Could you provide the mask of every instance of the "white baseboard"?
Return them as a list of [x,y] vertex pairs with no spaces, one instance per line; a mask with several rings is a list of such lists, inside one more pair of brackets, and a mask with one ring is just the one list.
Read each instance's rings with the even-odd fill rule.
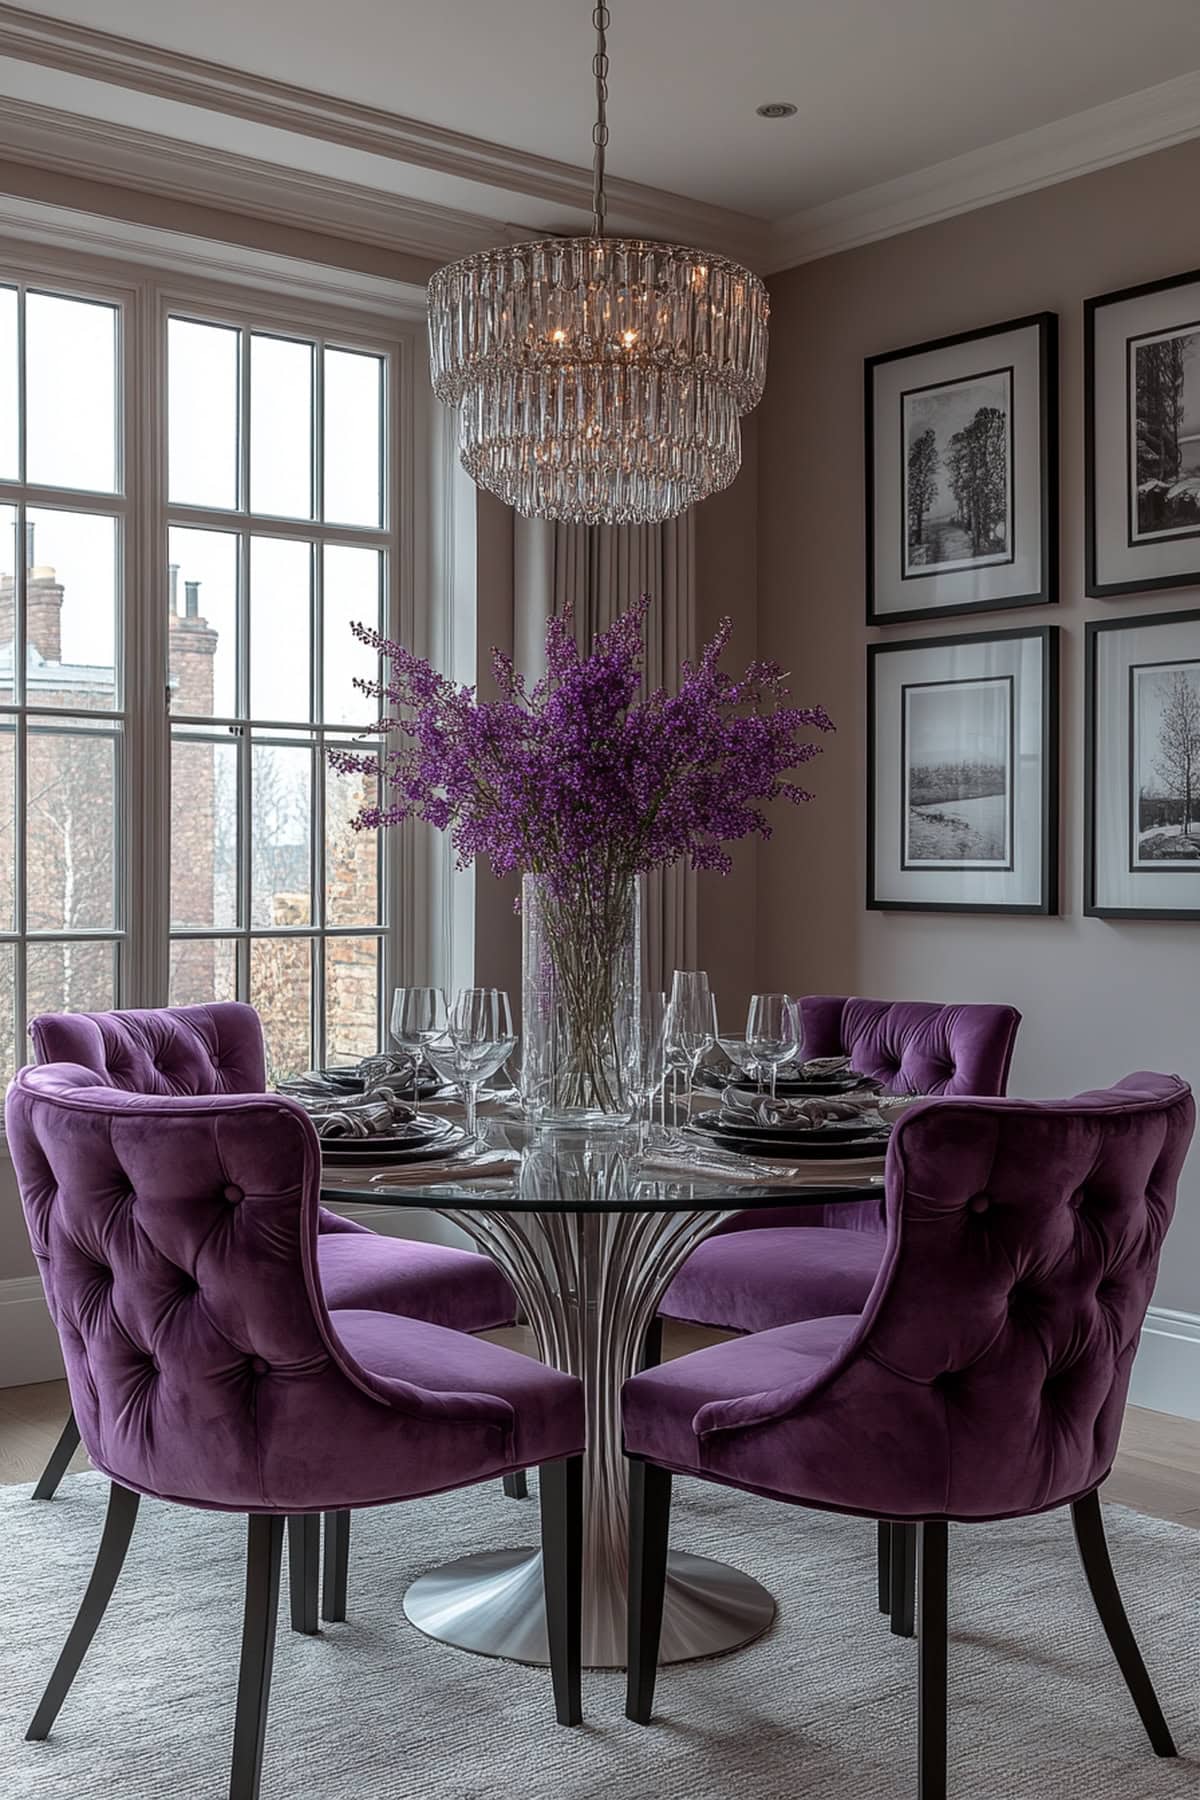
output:
[[1200,1422],[1200,1315],[1150,1307],[1133,1370],[1129,1398],[1131,1404]]
[[0,1281],[0,1387],[18,1386],[63,1378],[64,1370],[57,1334],[50,1318],[40,1278],[36,1275]]

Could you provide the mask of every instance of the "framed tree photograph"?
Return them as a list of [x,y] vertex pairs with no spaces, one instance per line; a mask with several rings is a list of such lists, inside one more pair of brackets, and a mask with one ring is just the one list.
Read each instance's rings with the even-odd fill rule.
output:
[[1090,299],[1085,304],[1086,587],[1087,594],[1100,597],[1200,585],[1200,275],[1199,271]]
[[1150,617],[1094,622],[1087,626],[1086,795],[1085,911],[1095,917],[1200,918],[1200,612],[1180,612]]
[[1051,602],[1057,600],[1057,317],[1046,313],[872,357],[866,363],[867,619],[876,624]]
[[913,640],[868,646],[868,805],[867,906],[879,910],[1053,912],[1057,910],[1058,630],[1047,627],[982,635]]

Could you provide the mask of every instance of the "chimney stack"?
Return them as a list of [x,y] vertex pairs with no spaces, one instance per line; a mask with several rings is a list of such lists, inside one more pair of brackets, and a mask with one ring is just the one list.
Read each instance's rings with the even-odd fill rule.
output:
[[176,615],[178,610],[178,587],[179,565],[172,563],[169,567],[169,606],[171,615]]
[[196,581],[187,581],[185,585],[185,610],[187,619],[196,619],[199,615],[199,607],[198,596],[200,583]]

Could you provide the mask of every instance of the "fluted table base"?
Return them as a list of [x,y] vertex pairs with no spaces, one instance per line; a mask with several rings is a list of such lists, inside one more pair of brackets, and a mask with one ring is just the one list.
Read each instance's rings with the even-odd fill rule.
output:
[[[467,1556],[425,1574],[409,1588],[404,1601],[405,1615],[422,1633],[474,1653],[535,1665],[548,1665],[541,1553],[529,1550],[504,1550]],[[664,1665],[730,1652],[758,1638],[774,1622],[775,1600],[757,1581],[726,1564],[674,1550],[669,1556],[666,1601],[659,1661]],[[617,1605],[584,1605],[583,1662],[590,1669],[623,1668],[627,1663],[624,1594]]]

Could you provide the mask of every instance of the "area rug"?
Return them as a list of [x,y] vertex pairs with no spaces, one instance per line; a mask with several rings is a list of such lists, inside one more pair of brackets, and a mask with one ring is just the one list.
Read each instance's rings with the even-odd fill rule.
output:
[[[263,1800],[850,1800],[911,1800],[915,1792],[915,1645],[892,1638],[875,1608],[873,1529],[865,1523],[797,1511],[699,1484],[679,1482],[674,1539],[680,1547],[725,1557],[758,1577],[779,1597],[780,1615],[769,1636],[735,1656],[663,1671],[653,1727],[625,1722],[619,1676],[585,1675],[583,1728],[555,1727],[546,1673],[473,1657],[425,1639],[404,1621],[400,1600],[412,1577],[456,1552],[532,1541],[537,1505],[504,1499],[497,1484],[432,1501],[356,1515],[348,1622],[303,1640],[281,1625],[266,1754]],[[102,1525],[107,1484],[87,1473],[67,1480],[53,1503],[33,1503],[28,1488],[0,1488],[0,1797],[26,1800],[224,1800],[242,1595],[243,1521],[146,1502],[113,1604],[49,1742],[25,1745],[23,1733],[82,1593]],[[1131,1615],[1183,1755],[1173,1764],[1153,1757],[1090,1607],[1065,1513],[1005,1526],[953,1530],[951,1538],[951,1794],[954,1800],[1193,1800],[1200,1791],[1200,1533],[1109,1507],[1109,1535]]]

